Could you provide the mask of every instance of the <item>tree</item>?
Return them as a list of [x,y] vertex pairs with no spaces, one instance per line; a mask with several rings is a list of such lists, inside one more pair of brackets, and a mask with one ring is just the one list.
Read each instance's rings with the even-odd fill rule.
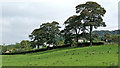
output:
[[99,35],[96,33],[94,33],[93,36],[93,38],[98,40],[99,39]]
[[59,29],[60,27],[58,22],[54,21],[51,23],[46,23],[40,26],[45,30],[45,36],[44,36],[46,39],[47,44],[51,44],[56,45],[58,44],[57,39],[60,35],[60,30]]
[[104,41],[106,41],[107,42],[112,40],[112,35],[110,33],[106,33],[102,36],[101,40]]
[[34,29],[32,33],[31,32],[31,36],[30,34],[29,37],[32,41],[31,44],[32,42],[32,47],[36,47],[37,44],[38,47],[38,49],[40,45],[44,45],[45,40],[46,40],[44,36],[45,34],[45,30],[44,30],[41,28],[38,29]]
[[72,44],[73,41],[71,40],[75,37],[71,34],[73,33],[71,33],[66,29],[62,30],[61,30],[60,34],[61,32],[61,37],[65,38],[64,39],[64,44]]
[[44,24],[40,25],[40,28],[34,30],[31,34],[31,35],[28,36],[33,40],[31,41],[35,41],[37,46],[39,47],[40,45],[44,45],[45,41],[47,44],[53,44],[54,46],[57,45],[57,37],[59,37],[60,32],[59,27],[60,29],[59,23],[55,21],[54,21],[51,23],[47,22],[49,23],[42,23]]
[[[85,42],[85,40],[87,32],[85,31],[90,31],[86,28],[86,24],[85,26],[84,22],[81,30],[83,32],[79,35],[81,35],[83,39],[83,42]],[[88,37],[89,37],[89,36],[88,35]]]
[[31,42],[28,40],[23,40],[19,43],[21,44],[21,48],[25,49],[26,50],[30,50],[31,49],[30,45],[31,47]]
[[102,18],[106,12],[106,10],[97,3],[95,2],[89,1],[84,4],[81,4],[76,6],[76,13],[80,13],[80,17],[81,16],[83,21],[85,25],[89,27],[90,33],[90,45],[92,45],[92,32],[93,28],[97,29],[95,28],[103,26],[104,28],[106,26],[105,23],[105,21],[104,23]]
[[112,42],[119,43],[120,39],[120,35],[116,34],[111,37],[112,41]]
[[68,40],[72,41],[73,38],[75,38],[75,40],[77,43],[78,46],[78,41],[80,32],[82,27],[83,27],[81,20],[81,17],[76,15],[74,15],[70,17],[63,23],[65,24],[65,28],[62,32],[64,33],[66,40]]
[[[15,43],[17,44],[11,44],[12,48],[18,48],[16,49],[21,48],[21,44],[19,43]],[[13,45],[13,46],[12,47],[12,45]]]
[[8,49],[8,47],[6,46],[2,46],[2,53],[6,52]]

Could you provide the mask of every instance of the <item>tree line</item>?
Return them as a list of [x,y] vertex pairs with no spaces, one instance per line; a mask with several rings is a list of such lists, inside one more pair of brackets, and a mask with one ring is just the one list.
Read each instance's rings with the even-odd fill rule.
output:
[[49,45],[53,44],[51,45],[57,45],[57,41],[56,38],[61,37],[63,37],[65,39],[64,42],[66,44],[70,43],[70,45],[73,41],[72,40],[74,39],[76,43],[76,46],[78,46],[78,39],[80,38],[80,34],[83,33],[83,37],[86,37],[84,36],[88,31],[90,38],[90,45],[92,45],[92,34],[93,28],[98,29],[96,28],[103,26],[101,27],[105,27],[106,25],[104,21],[103,23],[103,19],[102,19],[104,15],[106,12],[106,11],[102,6],[95,2],[89,1],[84,4],[80,4],[75,7],[76,9],[76,15],[70,16],[64,23],[65,27],[64,29],[60,31],[59,29],[60,27],[58,22],[54,21],[51,23],[47,22],[49,23],[42,23],[44,24],[40,25],[40,28],[34,30],[29,36],[32,41],[32,43],[33,41],[35,45],[39,46],[44,44],[45,43],[49,44]]
[[[39,46],[47,46],[45,45],[49,46],[51,45],[56,46],[65,44],[69,44],[73,45],[77,47],[79,42],[79,38],[80,39],[82,38],[85,43],[85,40],[89,40],[90,42],[91,47],[92,45],[92,43],[94,39],[92,39],[97,37],[98,36],[92,33],[93,29],[97,29],[99,27],[106,27],[106,25],[104,21],[103,20],[104,15],[106,12],[106,11],[102,6],[97,3],[92,1],[89,1],[83,4],[80,4],[75,7],[76,11],[76,15],[71,15],[73,16],[68,17],[64,23],[63,23],[65,27],[64,28],[63,30],[60,30],[61,26],[60,28],[59,22],[55,21],[52,22],[42,23],[39,28],[33,30],[31,34],[30,33],[29,37],[31,40],[32,41],[24,40],[19,43],[14,44],[18,46],[19,47],[15,47],[20,50],[20,49],[29,50],[36,47],[36,45],[39,49]],[[4,49],[6,49],[5,47]]]

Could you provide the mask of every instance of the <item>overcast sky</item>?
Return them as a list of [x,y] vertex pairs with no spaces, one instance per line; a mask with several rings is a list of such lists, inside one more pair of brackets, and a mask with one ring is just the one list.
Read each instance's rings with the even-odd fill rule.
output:
[[[61,27],[63,27],[63,24],[66,19],[71,16],[76,14],[75,11],[75,6],[82,4],[90,0],[29,0],[29,3],[28,0],[10,0],[12,1],[1,0],[0,3],[0,15],[3,14],[0,17],[1,22],[0,20],[0,25],[1,29],[0,28],[1,34],[0,32],[0,37],[2,41],[0,41],[0,44],[4,44],[2,43],[9,44],[14,44],[23,40],[30,40],[28,36],[35,28],[39,28],[39,26],[43,23],[55,21],[59,22]],[[118,28],[118,1],[120,0],[91,0],[96,2],[106,9],[107,12],[106,13],[104,17],[104,21],[106,22],[107,27],[103,27],[96,29],[99,30],[117,30]]]

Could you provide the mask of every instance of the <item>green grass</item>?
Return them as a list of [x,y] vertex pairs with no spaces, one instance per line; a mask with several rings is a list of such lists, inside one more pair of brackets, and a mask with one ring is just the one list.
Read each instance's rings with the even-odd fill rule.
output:
[[[117,53],[118,49],[118,45],[116,44],[114,45],[104,45],[100,46],[84,47],[73,48],[71,47],[59,49],[55,49],[42,52],[33,53],[24,55],[3,55],[2,58],[2,65],[5,66],[113,66],[118,65],[118,55]],[[110,51],[110,53],[107,52]]]

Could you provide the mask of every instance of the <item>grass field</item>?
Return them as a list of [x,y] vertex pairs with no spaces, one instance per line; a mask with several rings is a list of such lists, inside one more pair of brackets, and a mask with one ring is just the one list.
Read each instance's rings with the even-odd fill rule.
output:
[[29,54],[21,55],[3,55],[2,58],[2,65],[5,66],[113,66],[118,65],[118,55],[117,53],[118,49],[118,45],[116,44],[114,45],[104,45],[100,46],[84,47],[72,48],[72,47],[67,48],[55,49],[42,52],[33,53]]

